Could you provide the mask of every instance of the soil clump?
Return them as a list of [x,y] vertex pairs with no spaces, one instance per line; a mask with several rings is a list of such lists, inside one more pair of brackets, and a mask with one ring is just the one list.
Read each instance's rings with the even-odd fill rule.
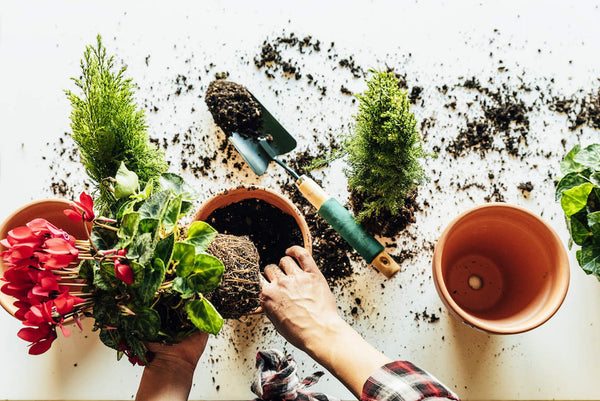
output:
[[215,210],[209,216],[206,221],[220,233],[238,236],[248,236],[255,246],[260,257],[260,266],[262,271],[267,264],[279,264],[280,259],[285,255],[285,250],[294,245],[303,245],[303,239],[302,234],[294,218],[279,209],[260,199],[246,199]]
[[255,311],[261,304],[259,296],[261,289],[260,283],[259,254],[257,249],[247,236],[242,237],[222,234],[218,234],[206,251],[221,260],[225,268],[222,279],[218,287],[206,296],[224,318],[236,319]]
[[212,115],[215,122],[224,132],[229,137],[233,132],[237,132],[248,138],[255,138],[259,136],[259,132],[262,126],[261,114],[259,105],[253,98],[248,90],[243,86],[233,82],[222,80],[215,80],[210,83],[206,92],[205,100],[209,110]]

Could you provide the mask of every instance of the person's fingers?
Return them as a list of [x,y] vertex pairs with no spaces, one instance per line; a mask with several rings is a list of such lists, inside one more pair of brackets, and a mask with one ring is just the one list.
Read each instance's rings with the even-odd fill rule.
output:
[[294,275],[302,272],[302,270],[294,260],[289,256],[284,256],[280,261],[279,265],[287,275]]
[[296,259],[302,269],[307,272],[320,272],[320,271],[311,255],[305,248],[296,245],[286,250],[286,254]]
[[279,277],[286,275],[283,272],[278,265],[270,264],[265,267],[264,272],[265,275],[268,280],[272,282]]

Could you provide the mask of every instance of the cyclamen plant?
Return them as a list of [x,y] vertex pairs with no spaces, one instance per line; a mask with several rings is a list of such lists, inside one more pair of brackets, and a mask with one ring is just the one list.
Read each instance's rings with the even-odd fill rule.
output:
[[36,219],[21,227],[14,228],[1,243],[7,250],[0,255],[10,267],[4,274],[3,292],[16,298],[17,316],[27,327],[19,331],[18,336],[31,343],[29,354],[40,354],[48,350],[57,336],[58,327],[66,338],[71,333],[63,325],[71,317],[81,327],[80,318],[85,315],[95,318],[94,326],[104,344],[118,351],[118,358],[125,354],[133,364],[145,364],[152,359],[143,342],[177,342],[198,329],[213,334],[219,333],[224,320],[204,295],[217,287],[225,270],[221,261],[205,252],[218,232],[205,222],[192,222],[185,235],[177,222],[192,209],[193,190],[178,175],[166,173],[160,177],[161,190],[153,194],[152,182],[139,192],[137,176],[122,164],[116,176],[107,181],[119,207],[112,217],[95,216],[92,198],[84,192],[65,214],[72,220],[82,222],[89,238],[77,239],[43,219]]

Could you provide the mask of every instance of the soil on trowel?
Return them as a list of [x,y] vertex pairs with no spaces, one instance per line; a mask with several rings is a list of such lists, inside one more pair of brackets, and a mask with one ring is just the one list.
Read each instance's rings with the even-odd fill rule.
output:
[[243,86],[233,82],[218,79],[210,83],[207,90],[205,100],[215,122],[224,132],[229,137],[234,131],[248,138],[254,138],[258,137],[262,124],[260,108],[259,104],[255,101],[247,89]]
[[260,263],[261,271],[267,264],[279,264],[280,259],[284,256],[286,249],[294,245],[303,245],[303,237],[299,227],[292,216],[283,212],[279,209],[260,199],[247,199],[213,211],[205,221],[212,225],[219,233],[241,236],[248,236],[256,247],[260,256]]

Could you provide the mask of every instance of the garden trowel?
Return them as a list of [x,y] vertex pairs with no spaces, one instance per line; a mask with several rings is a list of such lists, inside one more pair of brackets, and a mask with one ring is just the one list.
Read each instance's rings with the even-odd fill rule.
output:
[[274,161],[284,168],[288,173],[296,179],[296,185],[305,198],[318,210],[319,215],[325,219],[365,260],[389,278],[399,271],[401,267],[384,251],[384,246],[358,224],[348,210],[338,201],[330,196],[313,180],[305,175],[299,175],[277,157],[292,150],[296,147],[296,141],[286,130],[253,95],[251,95],[258,104],[260,108],[262,123],[262,131],[259,139],[245,137],[238,133],[233,132],[229,140],[256,174],[261,175],[265,173],[270,161]]

